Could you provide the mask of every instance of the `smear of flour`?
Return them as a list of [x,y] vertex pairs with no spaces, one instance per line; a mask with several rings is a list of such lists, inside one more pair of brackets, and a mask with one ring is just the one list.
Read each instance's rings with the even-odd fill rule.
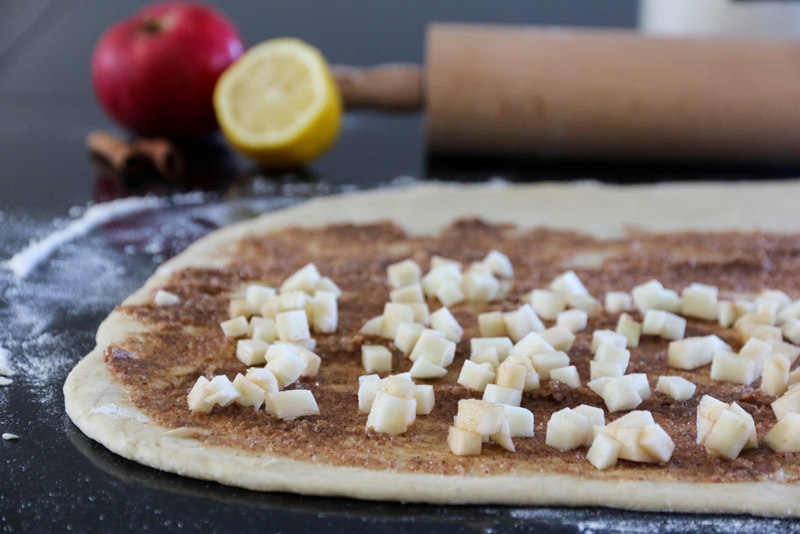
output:
[[14,373],[9,360],[10,355],[8,350],[1,346],[0,347],[0,375],[7,376],[12,376]]

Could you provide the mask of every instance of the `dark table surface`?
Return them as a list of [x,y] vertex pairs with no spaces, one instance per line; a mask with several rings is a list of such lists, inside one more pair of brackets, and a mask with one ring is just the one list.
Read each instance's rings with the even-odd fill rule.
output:
[[[18,441],[0,441],[0,528],[8,532],[251,531],[288,532],[313,530],[395,532],[415,530],[458,532],[533,531],[558,532],[729,532],[800,531],[797,522],[769,519],[635,513],[593,508],[441,507],[256,493],[162,473],[122,459],[85,437],[65,416],[61,386],[72,365],[93,347],[94,331],[113,306],[138,287],[160,262],[217,226],[318,195],[386,185],[401,179],[482,181],[498,177],[510,180],[569,180],[592,178],[617,182],[710,179],[718,180],[783,178],[800,174],[797,168],[714,166],[697,167],[617,162],[443,160],[426,155],[422,135],[422,115],[348,112],[340,141],[328,154],[305,169],[279,173],[263,172],[229,151],[218,136],[187,148],[193,172],[189,183],[168,190],[160,186],[122,187],[93,165],[85,148],[86,134],[99,127],[126,135],[101,112],[91,92],[88,63],[94,43],[107,26],[145,3],[136,1],[74,0],[1,0],[0,13],[0,261],[0,349],[7,352],[16,371],[13,384],[0,388],[0,431],[19,434]],[[596,0],[590,3],[576,0],[466,2],[439,0],[422,2],[273,0],[260,2],[230,0],[215,2],[236,24],[249,45],[274,36],[297,36],[319,47],[334,64],[368,65],[390,61],[422,62],[424,27],[430,20],[630,27],[636,24],[635,2]]]

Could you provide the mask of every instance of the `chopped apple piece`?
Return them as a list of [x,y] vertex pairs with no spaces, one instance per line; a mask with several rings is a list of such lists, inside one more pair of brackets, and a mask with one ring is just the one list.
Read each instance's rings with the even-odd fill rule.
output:
[[416,362],[420,357],[425,358],[442,367],[448,367],[452,362],[455,354],[456,344],[449,340],[445,339],[443,334],[434,330],[426,329],[420,335],[409,356],[410,360]]
[[617,464],[619,451],[621,446],[619,442],[615,439],[607,434],[600,432],[596,436],[586,456],[587,460],[599,470],[607,469]]
[[555,348],[547,342],[536,332],[530,332],[513,346],[509,354],[526,357],[530,357],[532,354],[546,352],[554,352]]
[[645,452],[658,462],[665,463],[669,461],[675,448],[674,442],[671,438],[661,426],[656,424],[652,424],[643,428],[639,440],[639,444]]
[[223,407],[230,406],[240,395],[239,391],[235,388],[230,380],[224,375],[217,375],[209,381],[205,387],[209,394],[204,401],[214,404],[218,404]]
[[267,362],[266,369],[270,370],[275,376],[281,389],[294,382],[302,375],[308,365],[308,363],[299,356],[297,352],[291,345],[283,343],[279,343],[271,345],[267,352]]
[[653,335],[658,335],[665,339],[672,340],[678,340],[683,338],[685,334],[686,319],[668,311],[660,310],[650,310],[646,312],[644,320],[642,324],[642,334]]
[[435,395],[433,385],[419,384],[415,386],[414,397],[416,401],[416,415],[427,415],[432,412],[435,402]]
[[725,381],[748,385],[752,383],[758,376],[758,365],[756,361],[750,359],[729,351],[719,351],[713,354],[710,377],[715,380]]
[[685,370],[691,370],[709,363],[713,360],[714,353],[720,351],[730,351],[731,347],[718,337],[713,335],[698,337],[692,337],[670,342],[668,350],[668,365],[677,368]]
[[367,373],[387,373],[391,372],[392,366],[392,354],[387,348],[379,345],[362,345],[361,350],[362,365]]
[[267,412],[276,417],[283,420],[293,420],[297,418],[312,415],[319,414],[319,408],[311,390],[291,390],[289,391],[281,391],[273,393],[267,393],[265,401],[265,408]]
[[586,438],[583,444],[588,447],[591,446],[595,436],[595,429],[598,427],[603,427],[605,424],[605,419],[603,409],[583,404],[573,408],[573,411],[585,416],[589,423],[590,431],[586,433]]
[[405,432],[416,417],[416,400],[413,398],[404,398],[393,395],[385,391],[378,391],[375,397],[367,419],[366,428],[379,432],[387,433],[395,435]]
[[542,380],[546,380],[550,379],[550,370],[568,366],[570,363],[569,357],[564,351],[552,351],[550,352],[543,352],[531,354],[530,357],[534,368]]
[[724,328],[728,328],[733,325],[738,316],[735,309],[733,302],[729,301],[718,301],[717,306],[717,316],[718,324]]
[[611,378],[603,385],[602,394],[603,399],[609,412],[632,410],[638,406],[643,400],[637,385],[630,375],[625,375],[619,377]]
[[338,296],[342,295],[342,290],[330,277],[324,276],[314,285],[313,291],[315,292],[320,290],[325,291],[329,291],[334,293]]
[[780,325],[784,324],[791,319],[800,319],[800,300],[791,303],[782,308],[778,313],[776,317],[776,323]]
[[786,318],[781,327],[783,336],[789,341],[795,345],[800,344],[800,319],[794,317]]
[[249,325],[249,336],[253,339],[259,339],[268,343],[273,343],[277,338],[277,331],[274,320],[258,316],[254,316],[250,318]]
[[694,395],[696,388],[695,384],[679,376],[659,376],[656,386],[656,390],[664,393],[675,400],[679,400],[680,401],[689,399]]
[[501,386],[496,384],[488,384],[485,388],[482,400],[487,402],[505,405],[519,406],[521,402],[523,390]]
[[473,456],[481,454],[482,446],[482,436],[481,434],[461,429],[453,426],[448,429],[448,439],[447,437],[448,446],[452,453],[459,456]]
[[481,436],[494,434],[500,430],[504,416],[504,412],[503,408],[500,404],[474,399],[462,399],[458,401],[458,407],[456,423],[456,427],[460,429],[475,433]]
[[767,341],[771,347],[771,351],[770,354],[778,354],[786,357],[792,366],[799,356],[800,358],[800,347],[784,341]]
[[338,324],[338,311],[337,296],[335,293],[327,291],[316,291],[310,303],[313,331],[320,333],[332,333],[336,331]]
[[263,305],[270,299],[276,296],[276,292],[274,288],[265,285],[257,284],[252,284],[247,287],[245,294],[245,299],[253,310],[260,310]]
[[436,267],[432,267],[430,271],[422,277],[421,282],[425,296],[434,297],[441,288],[447,285],[454,283],[460,285],[464,278],[460,264],[456,263],[450,263]]
[[609,377],[611,378],[620,377],[624,375],[625,370],[620,363],[609,361],[601,361],[593,360],[589,362],[590,364],[590,381],[596,380],[602,377]]
[[409,372],[410,372],[412,378],[428,379],[439,378],[446,376],[448,370],[424,357],[419,357],[413,364]]
[[505,330],[512,341],[517,342],[530,332],[544,330],[544,326],[529,304],[525,304],[516,311],[508,312],[504,312],[503,317]]
[[531,293],[530,300],[531,306],[538,316],[546,320],[555,320],[560,312],[565,311],[567,303],[566,298],[562,295],[553,291],[538,289],[534,289]]
[[228,312],[228,316],[231,318],[236,318],[241,316],[248,318],[256,312],[244,298],[232,298],[229,303]]
[[383,330],[382,326],[383,322],[383,316],[381,315],[372,318],[366,321],[359,331],[359,333],[366,335],[380,336]]
[[513,277],[514,273],[513,267],[508,256],[496,250],[491,250],[483,260],[483,262],[490,270],[495,275],[508,278]]
[[746,333],[743,337],[744,340],[755,339],[766,341],[781,341],[783,336],[781,328],[776,326],[764,325],[756,325],[746,331]]
[[238,339],[237,343],[236,356],[238,360],[249,366],[266,363],[265,355],[270,345],[266,342],[260,339]]
[[585,295],[589,293],[575,272],[570,270],[561,274],[552,280],[549,286],[549,289],[557,293],[564,295]]
[[505,360],[509,355],[513,346],[509,337],[481,337],[479,338],[471,338],[470,340],[471,356],[487,348],[494,348],[497,354],[498,360],[501,361]]
[[496,277],[490,272],[482,272],[475,270],[469,270],[464,276],[461,286],[466,300],[472,302],[488,302],[494,299],[497,295],[500,288],[500,284]]
[[568,308],[581,310],[586,312],[588,317],[593,317],[598,315],[602,312],[603,307],[599,300],[587,294],[576,294],[574,295],[566,295],[567,304]]
[[723,410],[718,417],[703,443],[707,451],[713,455],[731,460],[736,459],[748,440],[749,434],[746,422],[739,416],[728,410]]
[[499,431],[489,436],[491,440],[510,452],[515,452],[515,447],[511,436],[509,420],[504,415],[501,427]]
[[633,288],[631,293],[634,305],[639,312],[644,316],[649,310],[662,309],[665,289],[659,281],[655,280],[651,280]]
[[247,318],[244,316],[238,316],[234,318],[224,321],[220,323],[221,328],[225,336],[233,338],[246,336],[249,332],[249,324]]
[[469,360],[477,364],[488,365],[493,371],[499,364],[499,360],[496,348],[494,347],[487,347],[472,353]]
[[622,291],[613,291],[606,293],[604,303],[606,311],[612,314],[615,314],[631,310],[632,308],[632,298],[630,294]]
[[713,320],[717,319],[718,288],[710,285],[697,283],[692,283],[684,289],[681,296],[682,300],[681,313],[685,316],[709,320]]
[[429,324],[430,313],[427,303],[423,302],[414,302],[405,304],[413,310],[413,321],[425,325]]
[[621,313],[618,320],[616,328],[616,332],[624,336],[627,341],[626,346],[630,348],[638,347],[642,330],[642,324],[636,321],[628,313]]
[[435,293],[436,298],[446,307],[454,305],[463,302],[466,298],[460,284],[454,281],[450,281],[439,286]]
[[392,288],[399,288],[419,282],[422,275],[422,271],[419,265],[413,259],[408,259],[392,264],[387,267],[387,277],[389,284]]
[[780,396],[788,389],[789,371],[791,364],[788,358],[779,354],[774,354],[767,357],[764,361],[762,373],[761,390],[770,395]]
[[565,328],[574,333],[578,333],[586,328],[588,321],[588,314],[586,311],[579,309],[569,309],[571,310],[566,310],[559,313],[556,319],[556,326]]
[[180,297],[177,295],[168,291],[159,288],[155,294],[154,299],[154,303],[158,306],[172,306],[178,304],[180,301]]
[[591,350],[592,354],[596,353],[601,345],[605,344],[617,347],[622,349],[626,349],[628,339],[623,335],[611,330],[603,329],[593,331]]
[[460,342],[463,335],[463,329],[447,307],[443,307],[431,314],[430,319],[431,328],[444,333],[446,338],[456,343]]
[[443,257],[435,254],[430,258],[430,268],[431,270],[450,265],[457,267],[460,271],[461,267],[461,263],[457,260],[450,258]]
[[282,293],[277,297],[279,300],[279,312],[298,310],[305,310],[307,314],[310,309],[310,303],[311,297],[303,291],[291,291]]
[[507,359],[498,366],[496,370],[496,379],[495,383],[499,386],[512,389],[523,390],[525,385],[528,368],[524,366]]
[[280,387],[276,377],[269,369],[263,368],[249,368],[246,373],[245,377],[252,383],[256,385],[267,393],[276,392],[280,390]]
[[800,452],[800,413],[789,413],[777,422],[767,434],[765,438],[766,444],[773,450],[780,453],[793,453]]
[[613,377],[604,376],[606,377],[600,377],[594,380],[590,380],[587,384],[588,387],[599,396],[603,396],[603,389],[606,383],[612,379]]
[[540,337],[550,344],[554,348],[559,351],[568,351],[574,342],[575,336],[570,329],[564,327],[554,326],[539,333]]
[[622,369],[624,373],[625,369],[626,371],[630,361],[630,351],[625,348],[621,348],[617,346],[606,344],[601,344],[597,350],[594,357],[594,361],[599,362],[617,363]]
[[267,300],[259,309],[259,313],[264,317],[274,320],[275,316],[282,311],[281,302],[281,297],[277,295]]
[[425,327],[422,324],[409,322],[398,323],[394,340],[395,346],[405,354],[409,354],[413,349]]
[[211,392],[207,389],[210,382],[205,376],[199,376],[187,397],[188,408],[192,411],[207,413],[210,413],[214,406],[214,402],[209,402],[207,399]]
[[506,333],[503,312],[499,311],[492,312],[487,312],[479,314],[478,317],[479,330],[482,337],[505,337]]
[[358,401],[360,411],[367,414],[371,411],[372,404],[380,386],[384,383],[377,374],[359,376]]
[[285,293],[293,291],[301,291],[307,293],[313,292],[315,286],[322,278],[317,268],[313,263],[309,263],[288,277],[280,287],[280,293]]
[[245,406],[250,406],[257,410],[261,407],[265,400],[266,392],[256,384],[252,382],[244,376],[238,373],[232,384],[238,391],[240,395],[235,402],[240,405]]
[[412,283],[412,284],[400,287],[391,291],[390,294],[390,301],[395,302],[407,303],[414,302],[424,302],[424,294],[420,283]]
[[381,336],[387,339],[394,339],[397,333],[398,325],[402,323],[415,322],[413,309],[406,303],[392,302],[388,302],[384,305],[383,316],[381,327]]
[[556,380],[566,385],[571,388],[576,388],[581,386],[580,379],[577,369],[573,364],[569,366],[563,367],[550,370],[550,380]]
[[275,317],[275,321],[279,340],[286,342],[296,342],[305,340],[310,338],[310,333],[307,314],[304,310],[293,310],[279,313]]
[[792,387],[783,395],[771,403],[771,406],[777,419],[780,420],[784,418],[788,413],[800,413],[800,387]]
[[530,410],[517,406],[507,405],[502,405],[504,412],[504,418],[508,421],[510,437],[532,437],[534,434],[534,415]]
[[545,444],[562,451],[568,451],[584,445],[587,439],[587,434],[592,433],[594,429],[586,416],[569,408],[564,408],[552,414],[547,424],[547,428]]
[[700,444],[704,443],[714,424],[721,413],[727,409],[729,405],[709,395],[704,395],[699,402],[697,410],[697,435],[696,442]]
[[641,445],[640,440],[646,427],[636,427],[618,426],[616,427],[607,427],[602,431],[612,436],[616,441],[620,443],[620,448],[618,452],[618,458],[643,463],[652,463],[658,461],[648,453]]

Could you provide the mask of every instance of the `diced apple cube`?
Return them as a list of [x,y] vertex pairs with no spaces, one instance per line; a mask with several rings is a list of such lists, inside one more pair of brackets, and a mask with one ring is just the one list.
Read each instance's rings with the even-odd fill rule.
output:
[[508,278],[513,277],[514,273],[513,267],[508,256],[496,250],[491,250],[483,260],[483,262],[490,270],[495,275]]
[[642,428],[655,423],[654,419],[651,412],[646,410],[636,410],[628,413],[607,424],[605,428],[610,431],[610,430],[619,428],[632,427]]
[[245,377],[251,382],[267,393],[276,392],[280,390],[280,387],[276,377],[269,369],[263,368],[249,368],[246,373]]
[[458,401],[458,407],[456,423],[457,428],[481,435],[490,435],[499,431],[504,417],[504,412],[503,408],[500,404],[474,399],[462,399]]
[[647,374],[643,373],[632,373],[625,376],[632,382],[640,396],[644,400],[650,398],[652,394],[650,389],[649,380]]
[[565,328],[574,333],[580,332],[586,328],[588,321],[588,314],[586,311],[578,309],[569,309],[571,310],[566,310],[559,313],[556,319],[556,326]]
[[668,462],[671,457],[675,447],[673,440],[660,425],[653,424],[644,427],[639,438],[639,444],[646,453],[657,461],[663,463]]
[[387,433],[395,435],[405,432],[416,417],[416,400],[413,398],[403,398],[395,396],[385,391],[378,391],[373,402],[367,419],[366,428],[379,432]]
[[360,411],[367,414],[371,411],[372,404],[378,391],[380,386],[386,383],[381,381],[379,375],[375,374],[359,376],[358,401]]
[[771,354],[778,354],[786,357],[792,366],[799,356],[800,358],[800,347],[784,341],[768,341],[771,347]]
[[259,308],[259,312],[263,317],[268,318],[274,320],[275,316],[282,311],[284,311],[281,306],[281,297],[276,295],[264,302],[262,306]]
[[469,389],[483,393],[487,384],[493,383],[495,379],[495,372],[490,369],[486,366],[469,360],[465,360],[458,378],[457,383]]
[[431,270],[446,266],[456,266],[460,271],[461,267],[461,263],[457,260],[450,258],[443,257],[435,254],[430,258],[430,268]]
[[751,415],[739,405],[735,402],[731,402],[727,409],[727,410],[733,412],[744,421],[748,432],[748,437],[744,448],[758,448],[758,441],[756,429],[754,421]]
[[240,395],[236,400],[236,403],[243,406],[252,406],[255,410],[259,409],[264,402],[266,393],[265,391],[242,375],[238,373],[232,384],[238,391]]
[[361,352],[362,365],[367,373],[387,373],[391,372],[392,366],[392,354],[387,348],[379,345],[362,345]]
[[729,405],[709,395],[704,395],[698,404],[696,421],[697,433],[696,443],[700,444],[704,443],[714,424],[719,417],[721,413],[727,409]]
[[499,431],[491,435],[490,436],[491,440],[510,452],[515,452],[515,446],[514,446],[510,431],[510,425],[508,419],[504,417]]
[[214,406],[214,402],[208,402],[207,397],[211,394],[208,389],[209,380],[204,376],[200,376],[197,380],[187,396],[188,408],[192,411],[207,413],[210,413]]
[[713,354],[710,377],[715,380],[725,381],[748,385],[752,383],[757,377],[757,362],[729,351],[719,351]]
[[661,335],[662,330],[663,330],[666,318],[666,312],[662,310],[651,309],[646,312],[643,320],[641,333],[647,335]]
[[154,299],[154,303],[158,306],[171,306],[179,303],[181,298],[177,295],[168,291],[159,288],[155,294]]
[[530,355],[530,358],[536,371],[542,380],[546,380],[550,379],[550,370],[568,366],[570,363],[569,357],[564,351],[553,351],[551,352],[546,352],[534,353]]
[[412,309],[413,315],[413,322],[425,325],[429,325],[429,320],[430,314],[429,309],[427,303],[423,302],[413,302],[405,304]]
[[497,367],[496,374],[496,384],[503,387],[514,389],[523,390],[525,384],[528,368],[522,365],[506,360]]
[[317,268],[313,263],[309,263],[288,277],[280,287],[280,293],[285,293],[293,291],[302,291],[306,293],[310,293],[314,290],[314,286],[321,280],[321,276]]
[[443,334],[437,331],[426,329],[420,335],[409,356],[410,360],[415,362],[418,358],[423,357],[442,367],[448,367],[452,362],[455,354],[456,344],[453,342],[444,338]]
[[413,398],[416,390],[416,386],[412,379],[410,372],[391,376],[384,379],[378,389],[385,391],[389,394],[401,398],[409,399]]
[[461,284],[464,278],[460,264],[456,263],[449,263],[436,267],[432,267],[430,271],[422,277],[421,281],[424,293],[430,297],[434,297],[440,288],[448,284],[454,283]]
[[277,297],[279,300],[279,312],[298,310],[304,310],[307,314],[310,312],[311,296],[303,291],[296,290],[298,291],[289,291],[281,294]]
[[336,331],[338,324],[338,311],[337,296],[335,293],[327,291],[316,291],[310,303],[313,331],[320,333],[332,333]]
[[276,292],[274,288],[265,285],[257,284],[252,284],[247,287],[245,295],[245,299],[254,310],[260,310],[264,303],[276,296]]
[[247,318],[244,316],[238,316],[234,318],[224,321],[220,323],[221,328],[225,336],[234,338],[246,336],[249,332],[249,324]]
[[416,415],[427,415],[432,412],[435,402],[435,395],[433,385],[420,384],[415,386],[414,397],[416,401]]
[[689,399],[694,395],[696,388],[695,384],[679,376],[659,376],[655,389],[665,394],[676,400],[680,401]]
[[788,320],[793,319],[800,319],[800,300],[791,303],[782,308],[778,313],[776,317],[776,323],[780,325],[785,324]]
[[584,295],[589,293],[575,272],[570,270],[559,275],[550,282],[549,289],[563,295]]
[[398,323],[394,340],[394,345],[405,354],[409,354],[418,340],[425,328],[422,324],[409,322]]
[[265,355],[270,345],[266,342],[260,339],[239,339],[237,342],[236,356],[238,360],[249,366],[266,363]]
[[304,310],[293,310],[279,313],[275,317],[275,321],[279,340],[286,342],[296,342],[308,339],[310,338],[310,333],[307,314]]
[[512,405],[513,406],[519,406],[521,402],[523,390],[501,386],[496,384],[488,384],[484,390],[482,400],[491,403]]
[[642,330],[642,324],[636,321],[628,313],[621,313],[618,320],[616,328],[616,332],[624,336],[627,341],[626,346],[631,348],[638,347]]
[[612,429],[607,428],[603,431],[612,435],[616,441],[620,442],[620,448],[618,452],[618,458],[636,462],[651,463],[657,461],[640,445],[640,440],[646,427],[615,427]]
[[427,379],[440,378],[446,376],[447,370],[441,366],[424,357],[419,357],[413,364],[409,372],[413,378]]
[[329,277],[323,276],[313,287],[314,292],[319,291],[329,291],[335,293],[337,297],[341,295],[342,291],[340,287]]
[[471,354],[473,355],[487,348],[494,348],[497,353],[498,360],[502,361],[506,359],[510,353],[513,347],[511,340],[507,337],[481,337],[479,338],[471,338],[470,341]]
[[618,456],[621,445],[617,440],[607,434],[601,432],[597,434],[586,456],[588,461],[599,470],[603,470],[615,466],[618,460]]
[[609,361],[600,361],[592,360],[590,363],[590,380],[593,381],[603,377],[608,377],[613,378],[623,376],[625,370],[620,363]]
[[771,406],[777,419],[780,420],[784,418],[788,413],[800,413],[800,387],[792,387],[783,395],[771,403]]
[[534,434],[534,415],[530,410],[521,407],[504,404],[503,407],[505,419],[508,421],[510,437],[532,437]]
[[663,327],[660,334],[662,338],[669,340],[676,340],[683,339],[685,335],[686,323],[686,319],[670,312],[665,312],[666,314],[664,321]]
[[606,293],[604,303],[606,311],[612,314],[615,314],[631,310],[632,308],[632,298],[630,294],[622,291],[613,291]]
[[387,277],[389,284],[392,288],[399,288],[416,283],[421,279],[422,271],[419,265],[412,258],[391,264],[387,268]]
[[275,341],[277,337],[277,330],[273,319],[256,316],[250,317],[249,326],[249,336],[253,339],[259,339],[267,343],[271,343]]
[[608,381],[615,377],[603,376],[605,377],[600,377],[593,380],[590,380],[587,384],[588,387],[599,396],[603,396],[603,389]]
[[463,302],[466,298],[466,297],[459,283],[455,281],[450,281],[439,286],[435,293],[436,298],[446,307],[454,305]]
[[708,452],[715,456],[726,458],[732,460],[736,459],[748,440],[749,432],[745,421],[740,417],[732,412],[724,409],[714,423],[703,444]]
[[591,446],[595,436],[595,431],[596,427],[603,427],[605,424],[605,419],[603,409],[583,404],[573,408],[573,411],[585,416],[588,421],[590,430],[587,432],[584,444],[586,447]]
[[616,363],[622,368],[623,372],[627,369],[630,361],[630,352],[628,349],[613,345],[605,344],[601,344],[597,349],[594,357],[594,361],[599,362],[603,362]]
[[602,312],[603,307],[599,300],[587,294],[575,294],[573,295],[566,295],[567,307],[573,309],[578,309],[586,312],[588,317],[593,317],[598,315]]
[[256,312],[244,298],[232,298],[229,303],[228,310],[228,316],[231,318],[236,318],[241,316],[248,318]]
[[538,333],[541,337],[554,348],[559,351],[567,351],[571,348],[576,336],[572,332],[572,331],[564,327],[555,326]]
[[556,449],[563,451],[571,450],[584,445],[587,439],[587,434],[594,431],[586,416],[569,408],[565,408],[553,413],[548,421],[545,444]]
[[450,451],[454,454],[460,456],[473,456],[481,454],[482,444],[482,436],[481,434],[461,429],[453,426],[448,429],[448,436],[447,440]]
[[591,351],[593,354],[597,352],[600,346],[605,344],[617,347],[623,349],[625,349],[627,345],[627,338],[623,335],[611,330],[604,329],[594,330],[592,338]]
[[717,316],[718,324],[724,328],[728,328],[733,324],[737,318],[737,314],[732,301],[718,301],[717,306]]
[[555,320],[560,312],[564,311],[567,305],[566,298],[562,295],[553,291],[539,289],[535,289],[531,292],[530,301],[532,307],[539,317],[548,320]]
[[508,335],[515,343],[519,341],[530,332],[540,332],[545,329],[544,325],[529,304],[524,304],[519,309],[509,312],[505,312],[503,316],[505,328]]
[[714,353],[720,351],[730,351],[731,347],[715,335],[698,337],[692,337],[670,342],[668,350],[668,365],[677,368],[685,370],[691,370],[704,365],[711,363]]
[[380,336],[383,330],[382,326],[383,324],[383,316],[379,315],[368,320],[364,324],[359,331],[359,333],[366,335]]
[[642,402],[642,398],[636,385],[629,377],[631,375],[610,378],[603,387],[601,395],[609,412],[632,410]]
[[478,315],[478,320],[479,330],[482,337],[502,337],[506,336],[506,330],[504,320],[503,312],[497,311],[492,312],[486,312]]
[[388,339],[394,339],[397,333],[398,325],[402,323],[414,322],[414,314],[413,310],[407,303],[387,302],[384,307],[383,314],[383,318],[381,328],[381,336]]
[[800,319],[794,317],[790,317],[785,320],[781,326],[783,337],[795,345],[800,344]]
[[763,364],[761,390],[770,395],[779,396],[785,392],[788,386],[790,362],[786,357],[778,354],[774,354],[766,358]]
[[631,293],[634,305],[639,312],[644,315],[650,310],[661,308],[664,291],[663,285],[657,280],[651,280],[633,288]]
[[537,332],[530,332],[513,346],[510,352],[510,355],[516,355],[526,357],[530,357],[533,353],[554,352],[555,348],[544,340]]
[[765,438],[766,444],[773,450],[780,453],[793,453],[800,452],[800,413],[789,413],[777,422],[767,434]]
[[293,420],[297,418],[312,415],[319,414],[319,408],[311,390],[291,390],[289,391],[281,391],[273,393],[267,393],[265,401],[265,408],[267,412],[276,417],[283,420]]
[[681,313],[685,316],[709,320],[715,320],[717,316],[718,288],[710,285],[697,283],[692,283],[682,291],[682,300]]
[[281,389],[294,382],[302,375],[308,365],[306,361],[301,358],[293,347],[288,344],[281,343],[271,345],[267,354],[267,362],[266,369],[270,370],[275,376]]
[[465,273],[461,286],[462,290],[467,301],[474,302],[488,302],[494,299],[497,295],[500,288],[500,284],[496,277],[490,272],[481,272],[474,270]]
[[782,340],[783,335],[780,327],[767,325],[754,325],[752,328],[748,329],[743,339],[748,340],[753,338],[765,341],[778,341]]
[[235,388],[230,380],[224,375],[217,375],[209,381],[209,383],[205,386],[208,393],[205,401],[214,404],[218,404],[223,407],[230,406],[240,395],[239,391]]
[[556,380],[566,385],[571,388],[576,388],[581,386],[580,379],[577,369],[573,364],[569,366],[563,367],[550,370],[550,380]]
[[499,364],[499,359],[497,355],[497,351],[495,347],[487,347],[472,353],[469,360],[477,364],[489,365],[493,371]]
[[443,307],[431,314],[430,319],[431,328],[444,333],[445,337],[450,340],[457,343],[460,341],[463,335],[463,329],[447,307]]

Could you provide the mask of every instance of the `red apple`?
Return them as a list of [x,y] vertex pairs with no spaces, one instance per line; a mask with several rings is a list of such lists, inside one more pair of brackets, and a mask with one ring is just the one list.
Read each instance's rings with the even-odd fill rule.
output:
[[98,99],[108,114],[121,124],[139,134],[177,137],[202,135],[215,130],[216,122],[212,100],[213,89],[220,74],[243,53],[243,43],[232,23],[217,11],[205,5],[193,2],[169,1],[149,5],[131,17],[118,22],[106,31],[97,44],[92,60],[92,83]]

